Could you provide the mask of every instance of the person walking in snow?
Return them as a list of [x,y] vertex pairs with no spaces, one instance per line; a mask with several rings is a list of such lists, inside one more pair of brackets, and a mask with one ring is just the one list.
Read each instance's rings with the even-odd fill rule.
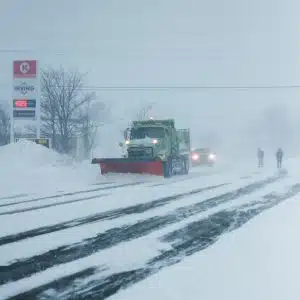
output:
[[264,151],[260,148],[258,148],[257,157],[258,155],[258,167],[260,168],[264,166]]
[[277,168],[281,168],[282,166],[283,150],[280,148],[279,147],[276,153]]

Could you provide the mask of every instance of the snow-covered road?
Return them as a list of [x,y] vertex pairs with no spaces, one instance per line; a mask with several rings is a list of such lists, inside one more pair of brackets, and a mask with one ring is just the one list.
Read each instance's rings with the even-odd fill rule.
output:
[[83,184],[58,191],[53,188],[49,190],[16,191],[1,195],[0,204],[0,299],[105,299],[109,297],[123,299],[117,291],[127,288],[163,269],[180,262],[215,243],[220,237],[238,228],[254,217],[268,209],[300,193],[300,185],[288,169],[278,170],[271,169],[259,171],[246,168],[241,172],[229,172],[224,168],[209,170],[196,168],[187,176],[180,176],[169,179],[146,176],[113,176],[90,183]]

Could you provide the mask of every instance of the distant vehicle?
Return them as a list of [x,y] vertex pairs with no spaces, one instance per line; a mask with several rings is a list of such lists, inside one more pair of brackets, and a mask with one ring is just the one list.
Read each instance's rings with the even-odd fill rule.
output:
[[196,148],[191,151],[191,162],[192,166],[199,166],[203,165],[208,166],[212,166],[215,164],[216,160],[216,154],[213,152],[208,148]]

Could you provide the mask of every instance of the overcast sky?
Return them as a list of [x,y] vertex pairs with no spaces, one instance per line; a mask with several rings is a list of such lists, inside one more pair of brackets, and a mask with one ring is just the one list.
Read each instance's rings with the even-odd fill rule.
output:
[[[88,0],[84,1],[58,0],[0,0],[0,96],[3,101],[11,98],[12,59],[39,59],[41,66],[48,65],[76,68],[83,72],[88,72],[86,84],[94,86],[129,85],[135,86],[146,85],[158,86],[211,85],[300,85],[300,20],[299,16],[300,2],[296,0],[253,0],[249,1],[233,0],[153,0],[149,1],[137,0]],[[216,130],[221,133],[232,132],[233,135],[258,116],[264,106],[274,103],[280,103],[288,108],[294,121],[300,114],[300,89],[269,90],[173,90],[161,92],[146,91],[132,92],[96,92],[99,98],[116,106],[115,115],[126,114],[139,102],[156,101],[154,112],[157,116],[174,117],[180,126],[191,126],[194,132],[199,128],[203,131]]]

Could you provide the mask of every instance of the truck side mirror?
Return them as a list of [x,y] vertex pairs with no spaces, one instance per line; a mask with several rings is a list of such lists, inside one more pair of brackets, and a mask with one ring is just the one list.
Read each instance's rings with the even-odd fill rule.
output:
[[120,142],[119,145],[121,147],[123,147],[124,143],[122,142]]
[[126,128],[125,132],[124,130],[124,139],[127,140],[128,138],[129,133],[130,129],[129,128]]

